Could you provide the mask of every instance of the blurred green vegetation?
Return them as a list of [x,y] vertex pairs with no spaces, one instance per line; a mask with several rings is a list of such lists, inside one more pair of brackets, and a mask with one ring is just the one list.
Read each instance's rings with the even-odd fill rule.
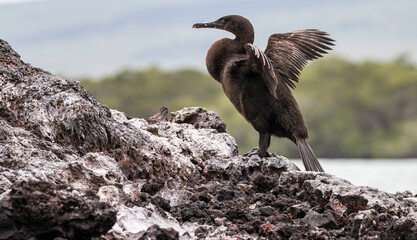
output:
[[[338,158],[396,158],[417,156],[417,69],[403,58],[388,62],[353,62],[337,57],[328,57],[309,64],[303,72],[294,94],[299,104],[309,131],[311,145],[319,157]],[[207,73],[191,69],[185,69],[174,71],[163,71],[155,67],[144,70],[125,70],[102,79],[80,79],[84,87],[90,91],[98,101],[110,107],[124,112],[133,117],[147,117],[156,113],[161,106],[166,106],[172,112],[184,107],[199,106],[218,113],[226,123],[228,130],[238,141],[240,153],[244,153],[258,144],[258,133],[237,112],[223,93],[221,85],[212,79]],[[269,150],[293,158],[298,158],[298,153],[294,144],[286,139],[273,139]]]

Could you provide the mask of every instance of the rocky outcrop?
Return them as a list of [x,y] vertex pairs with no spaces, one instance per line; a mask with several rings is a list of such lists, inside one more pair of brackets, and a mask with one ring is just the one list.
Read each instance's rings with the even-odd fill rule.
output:
[[34,236],[40,239],[52,239],[56,237],[64,237],[70,239],[90,239],[101,235],[105,233],[112,227],[116,220],[116,211],[109,205],[100,201],[96,194],[90,191],[79,193],[67,185],[56,185],[50,182],[38,181],[23,181],[13,185],[8,193],[1,200],[1,206],[2,212],[0,213],[2,228],[0,238],[29,239]]
[[98,103],[77,81],[61,78],[22,62],[18,54],[4,41],[0,41],[0,239],[53,239],[59,237],[69,239],[287,239],[417,239],[417,200],[410,192],[390,194],[368,187],[354,186],[347,181],[325,173],[303,172],[285,158],[274,154],[267,158],[238,156],[236,141],[227,133],[225,124],[216,113],[200,108],[187,108],[172,113],[169,121],[165,107],[157,114],[147,119],[132,118]]

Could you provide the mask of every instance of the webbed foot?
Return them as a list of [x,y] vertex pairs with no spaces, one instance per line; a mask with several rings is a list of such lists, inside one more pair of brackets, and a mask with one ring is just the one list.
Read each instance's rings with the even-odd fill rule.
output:
[[255,147],[253,148],[247,153],[242,156],[246,157],[250,157],[254,155],[257,155],[262,158],[265,157],[270,157],[270,154],[266,151],[261,151],[259,148]]

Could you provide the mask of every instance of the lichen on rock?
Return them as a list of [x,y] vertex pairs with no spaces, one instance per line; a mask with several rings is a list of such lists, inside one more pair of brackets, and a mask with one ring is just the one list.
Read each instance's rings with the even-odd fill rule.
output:
[[349,182],[326,173],[302,172],[286,158],[275,154],[267,158],[238,156],[236,141],[227,132],[225,124],[216,113],[200,108],[187,108],[171,113],[171,119],[166,118],[169,110],[162,108],[159,114],[147,119],[133,118],[99,103],[76,81],[59,77],[23,62],[7,42],[0,40],[0,239],[56,238],[80,239],[218,239],[370,239],[417,239],[417,200],[410,192],[389,194],[370,187],[354,186]]

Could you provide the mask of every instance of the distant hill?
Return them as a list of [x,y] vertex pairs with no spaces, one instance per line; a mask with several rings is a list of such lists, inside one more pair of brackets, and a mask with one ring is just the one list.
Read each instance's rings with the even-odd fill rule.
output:
[[[368,62],[356,63],[340,58],[333,57],[314,62],[306,68],[294,93],[303,113],[309,132],[311,145],[319,157],[340,158],[376,158],[417,157],[417,68],[403,59],[387,62]],[[244,153],[258,144],[257,133],[236,111],[225,96],[220,85],[205,73],[190,69],[185,69],[174,71],[163,71],[155,67],[144,70],[126,70],[101,79],[81,79],[83,85],[102,103],[136,117],[149,117],[162,106],[167,106],[171,112],[189,106],[200,106],[218,112],[227,125],[227,129],[238,140],[240,153]],[[290,141],[274,139],[269,150],[294,158],[298,158],[297,150]]]

